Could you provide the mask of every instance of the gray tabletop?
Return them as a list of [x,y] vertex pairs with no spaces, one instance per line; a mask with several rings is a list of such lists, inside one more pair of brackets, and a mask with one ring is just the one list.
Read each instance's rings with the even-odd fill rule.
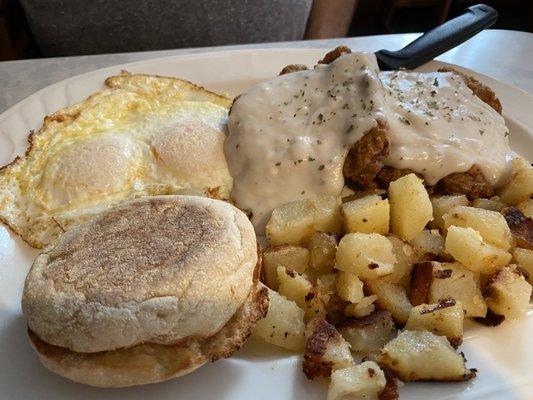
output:
[[[0,62],[0,112],[4,111],[27,96],[44,87],[70,77],[104,67],[152,58],[181,54],[195,53],[229,49],[278,48],[296,47],[303,48],[332,48],[340,44],[344,44],[354,49],[366,51],[375,51],[385,48],[391,50],[399,49],[416,38],[420,34],[396,34],[373,36],[322,40],[273,43],[233,46],[211,47],[145,52],[54,58]],[[533,94],[533,34],[524,32],[500,30],[487,30],[459,46],[439,57],[438,60],[463,66],[516,86]]]

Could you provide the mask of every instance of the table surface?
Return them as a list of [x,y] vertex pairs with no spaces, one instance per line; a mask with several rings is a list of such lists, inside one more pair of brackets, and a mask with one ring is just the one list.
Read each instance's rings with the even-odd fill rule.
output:
[[[270,48],[331,48],[343,44],[355,49],[365,51],[376,51],[382,49],[395,50],[401,48],[418,37],[419,33],[409,33],[323,40],[288,42],[184,49],[100,55],[67,57],[0,62],[0,112],[4,111],[19,101],[44,87],[70,77],[104,67],[136,61],[175,55],[237,49]],[[463,44],[441,55],[438,60],[455,64],[468,68],[516,86],[533,94],[533,34],[524,32],[501,30],[486,30]]]

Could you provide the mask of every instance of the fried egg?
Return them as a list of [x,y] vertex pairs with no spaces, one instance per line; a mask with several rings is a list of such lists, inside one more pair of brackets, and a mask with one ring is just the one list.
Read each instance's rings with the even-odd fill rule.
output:
[[93,95],[79,103],[61,110],[45,118],[42,128],[29,136],[29,147],[26,154],[0,170],[0,219],[32,246],[40,248],[52,242],[65,230],[126,199],[151,195],[186,193],[215,193],[221,198],[227,198],[232,187],[232,179],[227,167],[223,151],[230,100],[180,79],[125,73],[106,79],[107,89]]

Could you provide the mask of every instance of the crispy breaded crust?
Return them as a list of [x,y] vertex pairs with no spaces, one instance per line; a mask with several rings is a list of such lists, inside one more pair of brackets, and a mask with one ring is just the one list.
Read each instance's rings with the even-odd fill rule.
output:
[[473,77],[459,71],[453,68],[449,67],[443,67],[438,70],[438,72],[451,72],[462,77],[466,85],[471,89],[474,94],[500,114],[502,113],[502,106],[500,101],[493,90],[489,87],[483,84]]
[[343,173],[345,177],[354,183],[363,187],[374,187],[374,179],[383,166],[383,161],[388,155],[390,151],[390,140],[387,133],[387,125],[378,120],[378,126],[374,128],[367,133],[357,142],[351,147],[346,157],[343,169]]
[[169,346],[152,343],[145,343],[128,348],[96,353],[77,353],[64,348],[48,344],[40,339],[35,333],[28,329],[28,333],[32,344],[37,352],[42,363],[51,371],[76,382],[99,387],[121,387],[153,383],[181,376],[193,371],[207,362],[229,357],[243,345],[252,332],[253,327],[257,321],[265,316],[268,308],[268,293],[266,288],[259,288],[256,282],[248,298],[226,325],[215,335],[206,339],[198,338],[191,338],[177,345]]
[[279,74],[280,76],[286,74],[299,71],[308,70],[308,68],[306,65],[300,64],[291,64],[289,65],[288,65],[281,70]]
[[78,352],[96,352],[132,346],[145,342],[172,344],[191,336],[209,337],[221,328],[233,315],[249,294],[257,261],[257,245],[252,225],[243,213],[228,203],[197,196],[154,196],[124,203],[88,222],[74,227],[37,257],[26,279],[22,302],[22,307],[30,328],[46,342]]

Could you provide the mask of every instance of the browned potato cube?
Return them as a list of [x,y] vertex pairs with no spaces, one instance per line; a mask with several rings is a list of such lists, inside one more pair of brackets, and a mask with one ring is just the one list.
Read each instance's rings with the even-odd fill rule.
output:
[[481,235],[474,229],[467,227],[463,227],[449,226],[446,238],[445,246],[446,252],[472,271],[487,274],[491,274],[497,271],[510,262],[511,258],[511,254],[502,248],[485,243]]
[[309,242],[310,258],[310,267],[319,273],[328,273],[333,271],[335,263],[335,258],[337,246],[337,242],[336,235],[322,232],[315,232],[311,237]]
[[517,205],[517,207],[526,217],[531,218],[533,219],[533,199],[527,199]]
[[467,317],[484,317],[487,311],[487,307],[481,293],[479,281],[479,274],[473,272],[458,263],[441,263],[433,261],[416,264],[413,270],[411,279],[410,296],[411,303],[416,306],[425,303],[436,303],[442,299],[452,298],[461,303],[465,311]]
[[503,202],[509,205],[516,205],[525,200],[533,196],[533,169],[529,163],[525,159],[518,157],[512,160],[512,166],[511,178],[507,184],[500,190],[499,196]]
[[472,204],[472,206],[476,208],[480,208],[492,211],[499,212],[505,207],[505,204],[499,199],[500,198],[496,196],[489,199],[485,198],[479,198],[474,200]]
[[453,225],[460,227],[469,227],[474,229],[482,236],[484,241],[490,244],[506,249],[510,247],[512,238],[510,230],[504,218],[501,213],[472,207],[460,206],[454,208],[447,213],[443,217],[446,229]]
[[522,274],[517,270],[515,266],[509,266],[504,268],[496,274],[485,288],[486,300],[488,307],[495,313],[503,316],[508,319],[520,319],[524,317],[529,307],[529,303],[532,291],[532,286],[527,282]]
[[347,232],[375,233],[386,234],[389,232],[389,203],[387,199],[382,199],[377,195],[371,195],[344,203],[341,208],[344,219],[344,224]]
[[314,232],[319,231],[338,233],[342,230],[343,221],[340,211],[340,199],[334,196],[326,196],[324,195],[291,202],[278,207],[273,210],[271,217],[266,226],[266,235],[271,245],[289,244],[298,245],[306,245]]
[[390,206],[390,223],[392,232],[404,240],[409,241],[418,235],[424,228],[429,221],[433,220],[433,210],[431,201],[421,179],[414,174],[409,174],[393,182],[389,186],[388,195]]
[[322,316],[326,313],[324,307],[318,296],[314,286],[301,275],[293,271],[282,266],[278,267],[279,293],[288,299],[296,302],[297,305],[305,311],[305,319],[310,319],[318,316]]
[[513,251],[513,258],[515,262],[516,262],[530,284],[533,284],[533,250],[526,249],[520,248],[515,248]]
[[467,197],[464,195],[447,195],[445,196],[432,197],[431,200],[433,208],[433,212],[434,220],[430,224],[431,227],[436,228],[443,230],[445,229],[445,225],[442,217],[452,209],[458,206],[467,206],[469,203]]
[[444,253],[444,239],[438,230],[427,230],[425,229],[409,242],[416,252],[420,258],[427,254],[439,255]]
[[475,377],[475,370],[466,369],[465,361],[461,355],[456,352],[445,337],[436,335],[427,331],[414,331],[404,330],[384,347],[379,362],[394,371],[402,381],[465,381]]
[[441,336],[446,336],[453,346],[457,347],[461,344],[463,335],[464,310],[461,304],[453,299],[441,299],[438,303],[428,304],[422,304],[412,308],[409,318],[406,324],[405,329],[413,331],[427,330]]
[[505,218],[516,243],[520,247],[531,249],[533,249],[533,219],[526,217],[517,207],[509,207],[502,211]]
[[364,296],[363,287],[363,282],[355,275],[351,273],[347,272],[340,272],[337,284],[337,292],[341,299],[353,303],[357,303],[361,301]]
[[266,317],[258,322],[254,328],[253,335],[273,344],[290,350],[301,351],[305,348],[305,333],[304,312],[295,302],[285,298],[274,291],[269,289],[269,307]]
[[365,234],[361,233],[352,233],[344,236],[341,240],[338,247],[336,257],[336,268],[343,271],[352,273],[363,279],[370,279],[389,274],[393,272],[396,259],[392,251],[392,244],[386,237],[376,233]]
[[379,279],[373,280],[365,280],[365,289],[370,293],[377,296],[376,304],[382,309],[389,311],[396,322],[402,325],[406,323],[410,313],[412,306],[407,296],[406,289],[399,284],[390,283]]
[[320,376],[325,377],[329,377],[333,371],[348,367],[354,364],[349,345],[333,325],[329,324],[325,319],[319,317],[308,322],[305,333],[306,339],[306,344],[303,365],[303,370],[308,379],[313,379]]
[[385,388],[386,384],[385,374],[375,362],[371,361],[366,361],[358,365],[354,365],[334,371],[331,375],[331,381],[328,389],[327,400],[369,399],[374,398]]
[[302,274],[308,267],[310,257],[308,248],[290,245],[281,245],[279,246],[272,246],[263,251],[263,282],[269,287],[274,290],[278,289],[279,285],[277,269],[280,265]]
[[363,353],[369,353],[379,351],[390,339],[394,329],[394,324],[392,320],[391,315],[388,311],[376,311],[362,318],[348,320],[339,327],[339,331],[347,342],[350,344],[352,351]]
[[410,274],[414,264],[420,261],[421,258],[411,245],[403,241],[394,235],[387,236],[392,245],[393,255],[394,253],[396,260],[393,272],[380,278],[385,281],[392,283],[399,283],[403,286],[407,286],[410,278]]

